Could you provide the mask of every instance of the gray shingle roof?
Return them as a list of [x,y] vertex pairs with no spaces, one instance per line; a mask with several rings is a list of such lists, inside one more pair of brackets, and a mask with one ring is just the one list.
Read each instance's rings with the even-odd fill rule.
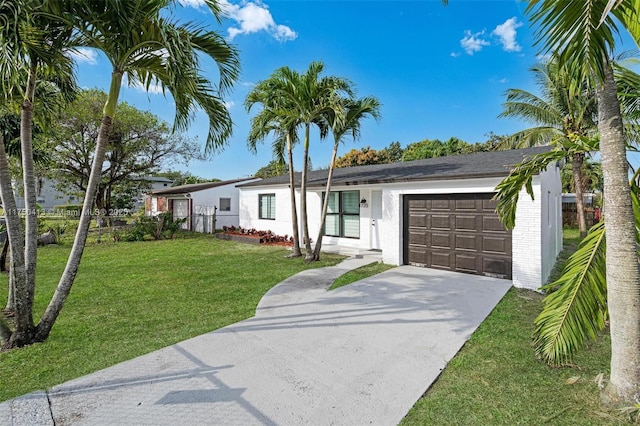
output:
[[[497,177],[507,176],[512,167],[521,162],[527,157],[550,150],[550,147],[536,147],[526,149],[486,152],[462,155],[434,158],[398,163],[338,168],[334,170],[332,185],[356,185],[386,183],[451,179],[468,178]],[[326,185],[328,170],[319,170],[308,173],[308,187],[322,187]],[[280,176],[237,186],[241,187],[276,185],[289,184],[289,175]],[[296,183],[300,183],[301,174],[296,172]]]
[[223,181],[209,182],[182,185],[158,190],[152,192],[153,195],[185,194],[212,188],[246,181],[251,179],[239,179]]

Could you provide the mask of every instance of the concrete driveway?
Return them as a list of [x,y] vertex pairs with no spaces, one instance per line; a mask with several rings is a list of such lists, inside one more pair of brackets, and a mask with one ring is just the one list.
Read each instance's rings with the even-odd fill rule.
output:
[[50,389],[46,394],[31,394],[12,402],[13,411],[22,403],[35,405],[34,412],[50,409],[56,425],[79,424],[157,425],[185,423],[192,424],[231,425],[393,425],[399,422],[511,286],[510,281],[408,266],[403,266],[328,293],[323,287],[339,271],[329,268],[307,271],[275,287],[261,301],[255,317],[137,358]]

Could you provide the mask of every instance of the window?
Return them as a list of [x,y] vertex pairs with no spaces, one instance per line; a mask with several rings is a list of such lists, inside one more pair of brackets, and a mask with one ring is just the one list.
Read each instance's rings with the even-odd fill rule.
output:
[[220,198],[219,201],[220,211],[231,211],[231,199],[229,198]]
[[360,224],[360,219],[359,214],[360,210],[359,201],[359,191],[341,191],[339,192],[330,192],[327,214],[325,225],[324,234],[328,236],[334,236],[348,238],[359,238]]
[[275,194],[259,194],[259,218],[264,219],[275,220]]

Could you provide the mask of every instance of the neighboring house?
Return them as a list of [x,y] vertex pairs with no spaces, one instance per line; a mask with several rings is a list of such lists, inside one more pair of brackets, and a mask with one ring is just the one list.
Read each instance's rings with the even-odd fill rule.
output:
[[[562,246],[561,187],[559,166],[552,165],[533,179],[534,200],[523,191],[519,197],[514,230],[506,230],[495,212],[496,202],[492,200],[496,186],[508,173],[511,168],[525,157],[549,148],[531,148],[522,150],[502,151],[436,158],[400,163],[335,169],[323,244],[333,244],[363,249],[382,250],[383,262],[396,265],[409,264],[512,279],[516,287],[536,289],[546,282]],[[291,214],[288,175],[240,185],[240,223],[242,227],[268,230],[281,235],[291,235]],[[308,178],[308,211],[310,235],[314,241],[318,234],[322,199],[328,170],[310,171]],[[300,193],[298,188],[298,211]]]
[[150,177],[143,177],[138,179],[149,182],[149,187],[141,194],[136,198],[134,206],[134,210],[137,211],[145,205],[146,193],[168,188],[170,188],[173,182],[172,180],[164,177],[148,176]]
[[[57,189],[55,180],[46,178],[39,178],[37,181],[37,202],[44,210],[49,211],[53,210],[55,206],[70,204],[81,204],[84,200],[82,196],[69,195]],[[143,177],[138,179],[149,182],[151,191],[167,188],[171,186],[172,180],[162,177]],[[22,192],[22,181],[17,181],[13,184],[16,195],[17,208],[24,208],[24,197],[17,194]],[[145,193],[142,193],[137,197],[133,208],[136,210],[144,206]]]
[[242,183],[248,183],[258,180],[254,178],[201,183],[183,185],[154,191],[149,194],[146,199],[145,211],[147,215],[154,216],[163,212],[172,212],[174,219],[189,218],[182,227],[185,229],[209,233],[226,226],[239,226],[239,192],[235,185]]
[[[75,204],[82,203],[83,199],[76,196],[66,194],[56,188],[56,183],[54,180],[45,178],[39,178],[36,183],[37,187],[36,201],[44,211],[49,211],[53,210],[55,206],[69,204]],[[24,208],[25,204],[24,196],[18,194],[23,194],[22,187],[22,181],[15,181],[13,184],[17,208]]]

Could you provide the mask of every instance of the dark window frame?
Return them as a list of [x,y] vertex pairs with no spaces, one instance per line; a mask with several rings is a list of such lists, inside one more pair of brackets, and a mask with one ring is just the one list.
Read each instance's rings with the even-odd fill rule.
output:
[[[276,208],[275,204],[276,200],[275,198],[276,194],[274,193],[267,193],[265,194],[259,194],[259,201],[258,205],[259,213],[259,219],[266,220],[275,220],[276,212]],[[263,204],[263,200],[271,200],[266,202],[272,203],[272,206],[270,205],[267,206],[268,216],[271,211],[273,206],[273,217],[263,216],[263,210],[262,208]]]
[[[360,212],[359,208],[360,192],[359,190],[350,190],[346,191],[329,191],[333,194],[338,193],[338,212],[333,213],[327,212],[327,217],[332,216],[337,216],[338,226],[338,235],[330,234],[327,233],[326,224],[326,220],[323,231],[323,235],[333,237],[355,239],[360,239]],[[343,193],[357,193],[358,207],[358,213],[352,213],[344,212],[343,205]],[[350,236],[345,236],[345,227],[344,218],[347,217],[358,217],[358,237]],[[322,196],[323,204],[327,193],[323,191]]]

